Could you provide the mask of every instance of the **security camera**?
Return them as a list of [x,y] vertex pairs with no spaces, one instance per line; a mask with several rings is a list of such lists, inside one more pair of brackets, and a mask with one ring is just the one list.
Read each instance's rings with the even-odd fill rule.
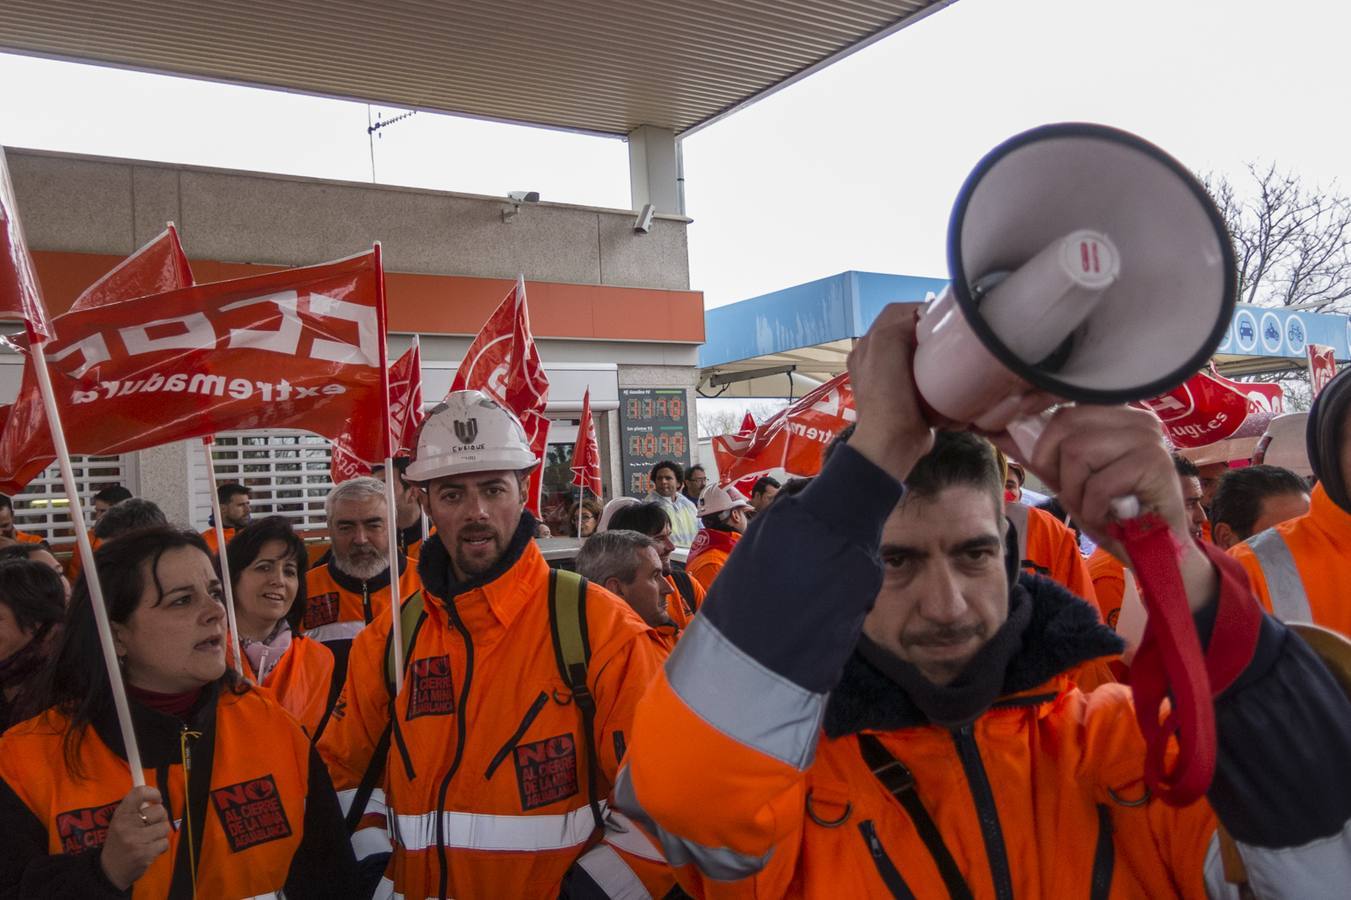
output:
[[655,211],[654,205],[650,203],[644,205],[635,220],[634,225],[634,229],[635,233],[639,233],[646,234],[650,233]]
[[517,204],[524,203],[536,203],[540,201],[540,194],[536,191],[510,191],[507,196],[510,200]]

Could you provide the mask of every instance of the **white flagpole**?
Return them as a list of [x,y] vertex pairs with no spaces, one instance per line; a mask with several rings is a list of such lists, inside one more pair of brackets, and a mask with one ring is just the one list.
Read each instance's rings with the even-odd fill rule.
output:
[[391,415],[387,315],[381,243],[377,241],[373,247],[376,276],[377,304],[379,326],[378,343],[380,375],[384,399],[383,410],[387,444],[387,453],[385,459],[385,480],[387,507],[387,532],[391,621],[391,640],[394,652],[395,694],[402,683],[404,667],[401,617],[400,574],[398,568],[397,530],[398,524],[394,485],[393,457],[397,450]]
[[580,540],[583,537],[581,524],[584,498],[585,496],[585,486],[579,486],[579,499],[577,511],[577,535]]
[[202,440],[214,526],[217,540],[219,564],[222,578],[222,586],[225,597],[229,643],[234,660],[233,664],[237,673],[243,678],[242,653],[237,625],[234,597],[226,549],[226,540],[211,447],[213,440],[213,436],[204,436]]
[[57,406],[42,341],[34,339],[31,343],[32,359],[68,500],[68,507],[87,584],[114,703],[134,787],[144,786],[145,782],[139,749],[133,726],[124,683],[117,661],[116,651],[102,589],[84,519],[64,431]]

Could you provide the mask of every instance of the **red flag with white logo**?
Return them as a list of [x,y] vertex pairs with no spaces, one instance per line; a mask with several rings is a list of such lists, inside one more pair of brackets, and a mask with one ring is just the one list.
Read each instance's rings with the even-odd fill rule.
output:
[[1309,343],[1307,347],[1307,352],[1311,378],[1312,396],[1317,397],[1322,390],[1332,379],[1336,374],[1337,370],[1334,347]]
[[[175,227],[171,223],[166,230],[83,291],[72,306],[73,310],[88,309],[154,294],[176,290],[193,285],[193,277],[187,258],[182,249]],[[29,460],[29,467],[42,471],[55,460],[54,450],[46,455]],[[34,412],[36,419],[27,427],[39,429],[49,428],[40,402]],[[0,434],[4,431],[11,412],[11,405],[0,407]]]
[[51,327],[41,296],[36,272],[17,214],[15,197],[3,150],[0,150],[0,319],[24,320],[31,339],[44,341],[51,336]]
[[[466,353],[451,385],[450,391],[473,389],[482,391],[515,414],[523,425],[536,458],[541,461],[546,453],[549,422],[545,415],[549,384],[531,333],[524,280],[522,276],[484,325]],[[537,466],[531,477],[527,497],[527,507],[535,516],[539,517],[542,482],[542,466]]]
[[589,387],[584,393],[582,414],[573,454],[571,469],[573,473],[572,485],[589,491],[598,499],[602,493],[601,466],[597,438],[589,402]]
[[[757,425],[751,412],[747,411],[744,416],[742,423],[735,436],[742,438],[749,438],[754,435]],[[737,481],[734,487],[744,495],[750,497],[755,484],[761,476],[758,472]],[[717,458],[715,454],[715,462]]]
[[781,468],[793,476],[807,477],[816,475],[821,469],[823,451],[837,433],[856,420],[852,389],[847,372],[833,378],[759,425],[750,436],[721,436],[713,438],[713,449],[718,466],[721,483],[725,484]]
[[[390,366],[390,424],[396,445],[394,456],[411,455],[415,447],[417,430],[423,418],[422,375],[419,340],[415,336],[413,345]],[[360,421],[380,416],[382,410],[377,403],[375,407],[364,408],[349,419],[340,435],[332,442],[331,477],[335,484],[360,476],[369,476],[374,459],[369,461],[362,459],[352,451],[350,434]]]
[[1141,408],[1153,411],[1163,423],[1167,437],[1174,446],[1181,448],[1203,447],[1226,439],[1234,434],[1248,415],[1249,401],[1245,393],[1237,389],[1226,379],[1218,378],[1208,371],[1202,371],[1163,395],[1133,404]]
[[[379,347],[381,314],[374,252],[337,262],[204,285],[66,313],[54,320],[61,336],[47,344],[49,369],[71,453],[117,454],[234,429],[297,428],[336,438],[354,409],[367,402],[380,403]],[[0,440],[0,490],[13,491],[39,473],[54,451],[41,416],[41,402],[32,372],[26,367],[24,382]],[[383,458],[388,429],[378,418],[365,420],[351,435],[353,452],[367,458]]]

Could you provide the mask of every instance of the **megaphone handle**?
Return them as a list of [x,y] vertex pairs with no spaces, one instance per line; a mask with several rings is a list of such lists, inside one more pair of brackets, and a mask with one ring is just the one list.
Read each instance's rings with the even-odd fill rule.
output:
[[[1021,453],[1025,462],[1032,460],[1037,445],[1051,417],[1050,411],[1034,415],[1018,417],[1010,421],[1006,428],[1008,433]],[[1129,495],[1124,497],[1114,498],[1110,501],[1110,508],[1117,521],[1124,521],[1137,518],[1142,510],[1137,497]]]

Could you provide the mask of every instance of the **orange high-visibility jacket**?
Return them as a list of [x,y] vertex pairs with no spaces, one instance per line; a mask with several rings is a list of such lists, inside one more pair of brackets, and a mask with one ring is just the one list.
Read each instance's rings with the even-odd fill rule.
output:
[[23,532],[16,529],[14,536],[15,540],[21,543],[40,543],[45,540],[42,536],[30,533]]
[[[67,566],[67,576],[72,586],[76,583],[82,572],[82,562],[78,544],[72,547],[72,554]],[[89,529],[87,535],[91,545],[91,549],[96,551],[103,542],[94,535],[93,529]]]
[[[201,536],[213,553],[220,555],[221,549],[218,544],[215,527],[211,527],[201,532]],[[236,528],[224,528],[225,541],[227,545],[237,532]]]
[[[490,575],[464,588],[453,587],[448,557],[438,537],[425,542],[419,566],[424,581],[425,615],[413,636],[394,708],[393,732],[381,790],[375,791],[366,812],[386,812],[394,849],[383,886],[407,897],[556,897],[565,872],[598,838],[589,798],[588,758],[581,714],[559,672],[548,612],[549,567],[532,538],[535,520],[526,515],[503,560]],[[584,623],[590,646],[587,683],[596,705],[594,728],[600,773],[596,794],[603,806],[624,751],[635,707],[665,656],[657,637],[624,602],[594,585],[586,594]],[[344,689],[320,743],[345,809],[349,808],[391,713],[385,673],[391,618],[387,609],[353,641]],[[649,841],[633,828],[630,837],[651,848]]]
[[1125,568],[1121,562],[1103,548],[1098,546],[1086,562],[1092,580],[1100,612],[1105,623],[1115,630],[1120,613],[1125,587]]
[[[179,847],[190,832],[200,835],[201,847],[196,863],[196,897],[271,897],[284,888],[289,896],[343,896],[356,872],[327,772],[293,718],[261,691],[220,692],[210,684],[211,699],[186,723],[133,704],[146,783],[159,789],[171,820],[170,846],[133,885],[132,897],[157,899],[169,896]],[[6,846],[0,866],[0,896],[103,896],[112,886],[90,890],[102,881],[93,852],[104,843],[113,812],[133,784],[124,758],[108,744],[122,745],[115,722],[86,729],[80,748],[81,777],[69,773],[62,752],[68,718],[54,709],[8,730],[0,741],[0,822],[5,823]],[[194,770],[210,762],[210,780],[201,799],[202,818],[195,820],[185,808],[185,778],[180,730],[189,731],[188,757]],[[214,734],[214,753],[198,744]]]
[[1043,575],[1059,583],[1076,596],[1098,606],[1093,584],[1073,530],[1046,511],[1018,502],[1006,503],[1006,515],[1018,532],[1023,568],[1030,573]]
[[[293,635],[291,641],[281,657],[269,671],[260,687],[295,717],[311,740],[316,740],[335,700],[337,686],[333,685],[335,663],[332,651],[319,642],[301,635]],[[242,660],[246,677],[256,683],[258,677],[247,655]]]
[[680,587],[680,581],[674,574],[666,576],[666,580],[671,587],[673,592],[668,599],[667,610],[668,615],[676,626],[681,631],[688,627],[694,616],[702,605],[706,595],[706,589],[700,581],[686,573],[685,581],[693,595],[693,602],[685,596]]
[[696,537],[691,549],[686,568],[687,573],[706,590],[710,589],[737,543],[742,537],[741,533],[706,529],[702,529]]
[[[306,575],[307,593],[305,612],[299,631],[320,642],[350,641],[361,630],[383,612],[387,612],[390,606],[388,569],[370,581],[363,581],[338,570],[330,562],[310,570]],[[399,587],[401,600],[405,600],[421,587],[415,563],[409,566],[407,557],[401,555],[398,560],[400,569]]]
[[1333,503],[1320,483],[1312,492],[1310,511],[1304,515],[1281,523],[1230,548],[1229,552],[1244,567],[1263,606],[1282,620],[1314,623],[1351,637],[1351,515]]
[[[1120,646],[1089,608],[1046,579],[1024,576],[1010,595],[1010,619],[1021,632],[1002,668],[1004,695],[981,711],[967,711],[961,688],[901,687],[904,664],[888,675],[857,653],[861,624],[883,581],[878,549],[882,522],[897,503],[900,485],[846,445],[837,450],[810,488],[771,507],[733,555],[701,612],[639,707],[628,757],[615,789],[615,806],[656,832],[685,889],[698,897],[949,897],[935,854],[919,823],[929,818],[973,896],[981,898],[1202,897],[1221,883],[1213,812],[1204,802],[1179,810],[1144,796],[1144,747],[1125,686],[1109,685],[1085,695],[1056,672],[1076,660]],[[1251,598],[1238,567],[1211,547],[1220,577],[1215,621],[1241,624],[1230,645],[1236,666],[1251,652],[1242,679],[1217,699],[1217,729],[1223,750],[1211,799],[1242,850],[1259,895],[1274,883],[1290,888],[1286,896],[1318,895],[1320,882],[1346,866],[1351,816],[1351,779],[1325,774],[1337,753],[1351,752],[1351,705],[1309,650],[1274,620],[1251,616]],[[898,798],[865,761],[860,734],[872,734],[905,770],[890,766]],[[944,705],[971,724],[934,725],[927,711]],[[1292,745],[1319,758],[1317,765],[1288,751]]]

